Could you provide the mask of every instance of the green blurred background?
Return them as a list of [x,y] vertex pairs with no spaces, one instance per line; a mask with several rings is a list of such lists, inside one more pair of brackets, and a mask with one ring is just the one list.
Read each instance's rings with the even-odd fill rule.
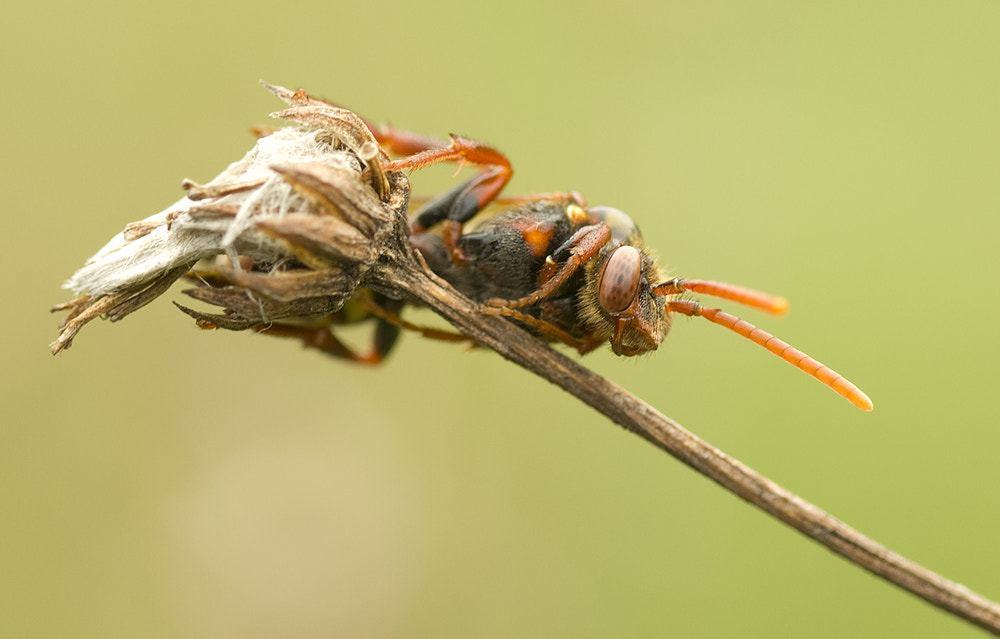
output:
[[[84,4],[15,3],[5,8],[0,43],[3,58],[4,308],[0,470],[0,636],[77,637],[708,637],[979,636],[979,632],[867,574],[762,514],[545,383],[494,356],[407,335],[387,364],[376,370],[349,366],[279,340],[197,329],[164,298],[118,325],[95,322],[57,359],[46,350],[60,320],[46,308],[69,297],[58,285],[126,223],[161,210],[180,196],[182,177],[206,182],[253,145],[248,129],[282,106],[256,80],[306,88],[376,119],[428,134],[462,133],[499,145],[518,169],[510,192],[573,190],[632,213],[665,263],[679,275],[730,281],[786,295],[793,307],[785,319],[739,312],[849,376],[874,398],[876,411],[866,415],[758,348],[704,321],[680,321],[658,354],[629,361],[598,352],[585,361],[707,440],[897,551],[993,599],[1000,599],[1000,475],[996,391],[1000,145],[1000,4],[995,2],[775,3],[538,3],[352,3],[134,4],[98,1]],[[446,168],[414,175],[415,191],[434,194],[450,179]]]

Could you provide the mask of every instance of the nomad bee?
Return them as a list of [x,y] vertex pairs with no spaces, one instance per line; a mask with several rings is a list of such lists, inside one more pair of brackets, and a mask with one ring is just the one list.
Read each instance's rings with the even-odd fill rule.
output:
[[[509,160],[498,150],[473,140],[452,135],[448,144],[390,128],[370,127],[382,146],[403,159],[384,165],[385,171],[412,170],[443,162],[477,165],[479,174],[426,203],[412,218],[411,244],[422,254],[429,268],[466,296],[482,304],[483,312],[510,318],[546,340],[562,342],[585,354],[607,341],[617,355],[632,356],[656,350],[669,331],[674,313],[702,317],[748,338],[833,389],[861,409],[872,410],[872,401],[851,382],[816,360],[755,326],[719,309],[704,307],[686,295],[696,293],[722,298],[776,314],[787,311],[787,302],[782,298],[724,283],[667,276],[648,250],[632,218],[617,209],[589,205],[576,193],[504,198],[498,197],[513,174]],[[322,326],[267,325],[266,333],[298,337],[309,345],[339,357],[371,363],[379,362],[391,349],[402,327],[437,339],[464,340],[460,335],[414,326],[398,317],[404,304],[361,289],[345,307]],[[359,356],[337,340],[328,326],[373,318],[378,321],[373,352]],[[477,215],[485,220],[467,229]]]

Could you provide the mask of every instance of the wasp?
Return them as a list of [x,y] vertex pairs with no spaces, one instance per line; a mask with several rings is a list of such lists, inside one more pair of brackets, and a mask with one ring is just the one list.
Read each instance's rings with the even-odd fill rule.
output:
[[[510,318],[545,340],[563,343],[585,354],[607,342],[616,355],[633,356],[656,350],[669,331],[675,314],[702,317],[740,334],[823,383],[863,410],[872,410],[872,401],[853,383],[796,348],[753,325],[719,309],[701,305],[691,294],[717,297],[778,315],[788,310],[786,299],[726,283],[668,276],[646,246],[635,222],[625,212],[605,206],[591,206],[576,192],[501,198],[501,193],[513,175],[510,161],[494,147],[454,134],[447,143],[390,127],[368,125],[385,150],[400,158],[383,166],[386,171],[410,171],[445,162],[479,167],[476,175],[429,201],[411,218],[411,244],[418,250],[431,270],[469,298],[481,304],[482,312]],[[459,341],[463,336],[412,324],[399,317],[405,304],[362,288],[339,312],[310,326],[270,324],[260,330],[299,339],[330,354],[355,361],[377,364],[391,351],[401,329],[417,331],[428,337]],[[335,325],[375,319],[375,340],[371,353],[360,355],[339,341],[331,330]]]

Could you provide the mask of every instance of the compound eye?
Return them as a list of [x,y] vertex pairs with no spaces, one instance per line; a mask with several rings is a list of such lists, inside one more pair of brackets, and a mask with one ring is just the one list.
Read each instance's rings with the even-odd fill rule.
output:
[[636,295],[639,285],[641,273],[641,257],[639,252],[636,248],[627,245],[616,248],[607,261],[599,283],[598,300],[602,308],[609,313],[618,313],[623,311],[631,305]]

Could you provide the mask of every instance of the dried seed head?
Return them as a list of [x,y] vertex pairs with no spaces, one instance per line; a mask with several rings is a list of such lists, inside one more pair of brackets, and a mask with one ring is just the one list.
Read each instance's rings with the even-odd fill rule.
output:
[[117,320],[156,298],[199,263],[225,254],[234,267],[216,263],[195,280],[204,286],[189,295],[224,308],[221,316],[184,309],[203,325],[239,329],[270,320],[336,311],[364,280],[370,266],[384,251],[388,240],[405,243],[408,181],[401,172],[385,172],[381,165],[388,159],[363,121],[351,112],[306,95],[264,83],[266,87],[292,107],[272,115],[298,123],[263,135],[246,155],[204,186],[185,180],[186,196],[160,213],[130,224],[87,262],[63,286],[86,295],[52,309],[71,311],[60,327],[60,336],[51,346],[54,354],[69,346],[82,325],[101,315]]

